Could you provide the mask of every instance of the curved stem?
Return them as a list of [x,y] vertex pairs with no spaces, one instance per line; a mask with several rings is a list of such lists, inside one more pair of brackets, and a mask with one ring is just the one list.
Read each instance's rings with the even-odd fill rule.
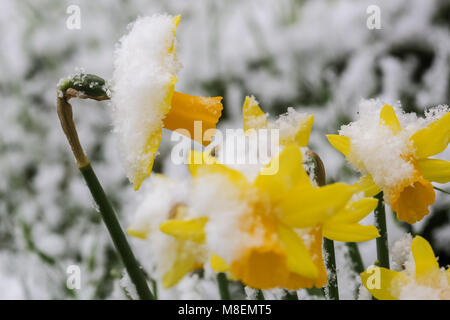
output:
[[115,246],[131,279],[135,286],[140,299],[155,299],[149,288],[143,271],[140,267],[133,253],[114,211],[80,143],[75,124],[73,120],[72,108],[68,100],[73,97],[85,99],[104,100],[109,99],[105,86],[105,81],[97,76],[78,74],[74,78],[65,80],[59,87],[57,102],[57,112],[64,132],[70,145],[78,166],[96,203]]
[[381,236],[376,239],[378,266],[383,267],[389,269],[390,267],[389,258],[388,241],[388,237],[386,223],[385,205],[384,203],[383,192],[381,192],[375,196],[378,200],[378,204],[374,214],[375,218],[375,224]]

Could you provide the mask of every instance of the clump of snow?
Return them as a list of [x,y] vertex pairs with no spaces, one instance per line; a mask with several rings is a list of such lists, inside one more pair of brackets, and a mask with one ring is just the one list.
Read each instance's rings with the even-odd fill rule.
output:
[[400,294],[398,298],[400,300],[440,300],[442,299],[441,295],[441,291],[438,289],[418,284],[414,281],[412,281],[401,287]]
[[391,251],[393,264],[392,269],[397,271],[401,271],[405,269],[410,270],[408,271],[414,270],[414,261],[412,260],[411,247],[411,243],[413,239],[412,235],[410,233],[406,233],[403,237],[396,241],[392,247]]
[[146,237],[144,246],[151,259],[151,265],[156,268],[154,271],[155,278],[161,279],[165,273],[171,270],[175,261],[182,259],[184,255],[192,255],[198,257],[198,261],[206,261],[207,254],[204,246],[190,241],[181,241],[174,237],[163,233],[159,230],[160,224],[174,217],[174,210],[180,205],[186,204],[189,187],[189,181],[173,181],[161,175],[155,175],[150,179],[150,183],[142,190],[140,203],[133,218],[132,222],[129,228],[130,232],[140,234]]
[[309,114],[296,111],[293,107],[289,107],[286,113],[279,116],[279,117],[276,121],[269,123],[269,129],[279,129],[279,137],[281,141],[293,141],[296,135],[299,130],[305,123],[310,115]]
[[250,234],[241,228],[255,223],[252,213],[251,205],[256,196],[256,190],[251,189],[245,190],[240,190],[225,176],[217,174],[211,174],[197,178],[191,191],[188,208],[196,215],[209,217],[209,221],[205,228],[208,249],[217,254],[230,264],[247,248],[260,245],[263,241],[264,234],[264,230],[261,228],[261,234]]
[[247,301],[248,300],[256,300],[257,298],[258,292],[259,291],[255,289],[247,286],[244,287]]
[[131,280],[127,272],[124,270],[122,273],[122,278],[121,278],[119,283],[120,285],[125,291],[133,300],[138,300],[139,298],[136,288],[134,284]]
[[154,148],[148,148],[149,144],[157,147],[161,138],[163,119],[170,109],[170,98],[180,65],[174,52],[176,23],[171,15],[155,15],[154,16],[141,18],[129,26],[129,33],[121,38],[115,52],[112,98],[114,130],[118,137],[119,147],[124,160],[128,178],[133,182],[136,176],[144,173],[156,155]]

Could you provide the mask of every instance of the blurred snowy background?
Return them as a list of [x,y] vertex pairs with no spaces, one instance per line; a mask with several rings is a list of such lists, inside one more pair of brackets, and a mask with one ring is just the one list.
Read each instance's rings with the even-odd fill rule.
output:
[[[114,45],[137,16],[164,12],[183,15],[177,34],[180,60],[184,63],[177,86],[178,91],[204,95],[220,95],[224,97],[224,115],[219,126],[241,127],[241,108],[245,95],[255,95],[264,111],[276,116],[291,107],[314,113],[315,121],[310,146],[324,159],[329,181],[340,180],[353,183],[357,176],[325,139],[324,133],[335,133],[340,125],[354,119],[359,101],[363,98],[379,97],[390,103],[400,101],[406,110],[422,114],[425,108],[450,102],[450,0],[355,0],[201,1],[150,1],[146,0],[110,1],[2,0],[0,6],[0,161],[0,298],[39,299],[55,298],[82,299],[98,298],[119,299],[126,297],[120,285],[121,266],[75,164],[58,122],[55,106],[56,86],[58,80],[78,67],[107,79],[111,78]],[[82,142],[100,179],[114,203],[124,227],[132,216],[136,196],[126,178],[118,156],[113,135],[108,103],[74,102],[75,115]],[[450,264],[450,198],[437,191],[438,198],[430,215],[411,230],[389,218],[389,241],[391,245],[407,231],[413,231],[429,239],[440,258],[441,265]],[[217,298],[216,289],[204,291],[198,276],[192,276],[165,297]],[[178,176],[186,173],[184,169],[171,164],[169,139],[164,139],[154,171]],[[345,262],[346,246],[338,243],[339,286],[342,298],[351,298],[352,284]],[[68,30],[66,8],[73,3],[81,8],[81,30]],[[381,8],[381,30],[368,30],[366,8],[373,3]],[[81,290],[66,289],[67,267],[74,264],[81,268]],[[375,261],[375,240],[360,245],[366,267]],[[144,259],[146,250],[141,241],[133,240],[139,258]],[[450,161],[450,150],[439,157]]]

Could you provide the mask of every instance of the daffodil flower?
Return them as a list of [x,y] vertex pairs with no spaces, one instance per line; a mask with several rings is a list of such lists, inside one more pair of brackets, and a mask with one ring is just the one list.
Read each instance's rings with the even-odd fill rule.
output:
[[[171,287],[178,283],[187,274],[196,270],[201,269],[208,258],[208,254],[206,248],[203,244],[204,240],[202,237],[203,227],[207,220],[206,218],[200,219],[190,223],[186,218],[186,206],[181,203],[177,194],[183,188],[180,183],[161,175],[155,175],[151,181],[151,191],[147,193],[144,199],[138,208],[131,225],[127,230],[128,234],[135,237],[146,241],[147,250],[151,253],[156,268],[155,272],[158,279],[161,279],[163,288],[166,289]],[[177,221],[184,221],[179,229],[183,230],[190,228],[192,237],[175,237],[166,235],[164,227],[165,222],[169,227],[172,220],[177,225],[181,224]],[[200,230],[199,236],[194,236],[195,230]]]
[[[243,106],[243,115],[244,131],[255,130],[270,128],[275,128],[280,130],[280,145],[294,144],[302,148],[306,148],[308,144],[310,134],[314,121],[314,116],[311,114],[299,113],[290,107],[287,114],[281,116],[275,121],[271,123],[268,120],[268,115],[261,110],[255,98],[247,96]],[[323,225],[323,236],[332,240],[351,242],[357,242],[371,240],[379,236],[377,229],[373,226],[363,226],[357,223],[364,218],[377,207],[377,200],[372,198],[366,198],[356,201],[350,202],[332,218]]]
[[431,246],[424,238],[417,236],[411,241],[411,247],[414,268],[405,268],[405,270],[400,272],[378,267],[372,267],[361,274],[362,283],[373,296],[379,300],[422,299],[450,299],[450,269],[444,270],[444,268],[440,268]]
[[[302,155],[297,145],[289,144],[271,161],[279,161],[279,171],[273,175],[259,175],[251,182],[242,173],[217,162],[206,153],[192,156],[205,158],[200,165],[192,161],[189,167],[194,178],[194,198],[189,205],[200,216],[194,220],[168,221],[161,225],[161,230],[179,239],[203,238],[211,255],[211,265],[216,272],[229,271],[233,277],[254,288],[267,289],[277,287],[291,289],[321,287],[327,283],[327,277],[322,257],[322,231],[329,237],[345,241],[362,241],[372,239],[378,235],[375,227],[367,229],[357,224],[360,219],[372,211],[375,203],[370,199],[363,199],[351,205],[347,204],[354,194],[355,188],[345,184],[337,183],[321,187],[313,186],[302,164]],[[201,232],[200,222],[204,223],[206,216],[207,220]],[[196,199],[195,194],[205,199],[203,201]]]
[[168,15],[155,15],[151,17],[140,18],[131,27],[129,33],[122,38],[115,53],[115,69],[113,77],[112,97],[114,129],[118,136],[119,144],[124,161],[128,178],[137,190],[145,179],[150,176],[154,161],[162,136],[162,129],[175,130],[180,129],[180,133],[196,139],[205,146],[210,142],[203,139],[202,134],[194,135],[194,121],[201,121],[203,131],[214,129],[222,111],[221,97],[198,97],[181,93],[175,91],[176,75],[181,65],[176,56],[176,45],[175,32],[180,20],[180,16],[173,17]]
[[450,181],[450,161],[429,158],[447,149],[450,138],[450,114],[446,108],[439,108],[431,111],[425,119],[418,119],[415,115],[405,114],[389,105],[385,105],[380,109],[371,102],[362,104],[359,120],[341,128],[340,135],[327,135],[329,142],[338,150],[364,175],[356,184],[360,190],[365,192],[366,196],[372,196],[384,190],[385,199],[396,213],[399,219],[411,224],[419,221],[429,213],[429,206],[435,202],[435,193],[431,182],[446,183]]

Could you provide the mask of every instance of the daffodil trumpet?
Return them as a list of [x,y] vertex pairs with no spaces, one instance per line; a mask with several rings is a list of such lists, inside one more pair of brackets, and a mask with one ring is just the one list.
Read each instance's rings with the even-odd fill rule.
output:
[[109,99],[107,88],[103,79],[94,75],[79,74],[64,80],[58,85],[57,102],[57,112],[63,130],[70,145],[78,166],[96,203],[115,246],[132,282],[135,286],[139,298],[144,300],[155,299],[149,288],[145,276],[138,263],[132,251],[115,213],[90,163],[88,158],[84,152],[79,140],[75,124],[73,120],[72,108],[68,100],[75,97],[83,99],[93,99],[99,101]]

